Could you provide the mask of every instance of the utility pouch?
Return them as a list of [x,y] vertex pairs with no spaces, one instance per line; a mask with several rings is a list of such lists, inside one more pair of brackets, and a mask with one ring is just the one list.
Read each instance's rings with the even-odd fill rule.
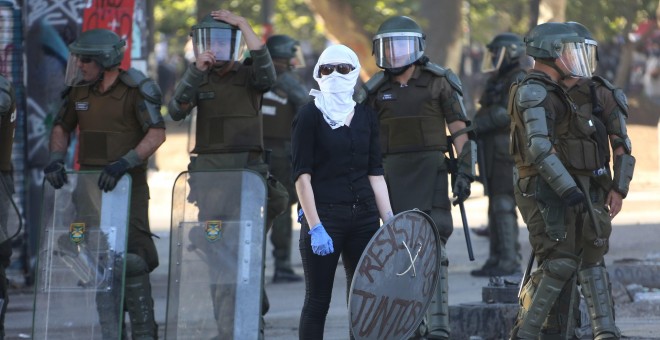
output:
[[602,166],[602,162],[599,158],[598,146],[595,141],[589,138],[583,139],[566,138],[558,141],[559,156],[562,158],[562,163],[567,165],[567,168],[571,168],[577,170],[583,170],[592,171],[598,169]]
[[536,200],[545,224],[545,230],[546,234],[549,238],[558,242],[565,241],[567,233],[565,219],[565,213],[566,205],[562,199],[556,193],[540,176],[537,181],[536,194]]

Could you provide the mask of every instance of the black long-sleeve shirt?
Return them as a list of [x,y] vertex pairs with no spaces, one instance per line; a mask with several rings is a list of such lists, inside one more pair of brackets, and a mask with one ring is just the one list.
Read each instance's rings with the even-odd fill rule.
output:
[[301,108],[293,122],[292,139],[292,161],[293,171],[292,175],[295,182],[300,175],[306,173],[311,175],[311,182],[316,204],[351,204],[374,199],[374,194],[368,176],[384,175],[379,142],[379,133],[378,122],[375,111],[369,107],[361,104],[355,105],[355,112],[349,127],[344,125],[333,130],[324,120],[321,112],[312,101]]

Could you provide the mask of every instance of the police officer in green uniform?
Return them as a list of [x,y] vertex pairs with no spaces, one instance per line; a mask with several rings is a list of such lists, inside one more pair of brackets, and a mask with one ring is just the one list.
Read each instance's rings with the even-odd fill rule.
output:
[[270,239],[273,245],[273,255],[275,262],[275,268],[273,278],[273,283],[302,281],[302,277],[293,271],[290,260],[291,254],[292,230],[291,207],[297,200],[294,185],[291,178],[291,123],[299,108],[310,100],[308,91],[294,73],[292,69],[306,66],[304,60],[299,42],[286,35],[273,35],[265,42],[273,62],[277,76],[276,84],[263,97],[262,107],[265,148],[270,151],[270,167],[272,174],[286,187],[289,198],[285,212],[274,220]]
[[10,263],[12,253],[11,240],[14,235],[10,234],[8,215],[8,210],[14,207],[15,205],[11,198],[14,191],[11,158],[15,127],[16,127],[15,96],[13,88],[9,80],[0,74],[0,339],[4,339],[5,335],[4,323],[8,300],[8,280],[6,274],[6,270]]
[[[134,68],[124,71],[118,67],[123,59],[126,42],[113,32],[105,29],[92,29],[81,34],[69,47],[70,54],[65,81],[68,87],[65,93],[63,106],[56,117],[50,139],[50,163],[44,170],[46,179],[57,190],[67,182],[64,162],[70,134],[78,127],[80,136],[80,151],[78,158],[81,170],[102,170],[97,185],[103,191],[112,191],[123,174],[130,174],[132,181],[128,240],[126,260],[125,307],[130,315],[132,339],[157,339],[157,326],[154,319],[149,273],[158,266],[158,258],[148,220],[149,190],[146,171],[148,159],[165,140],[165,125],[160,113],[161,103],[161,93],[156,83]],[[102,328],[106,320],[111,328],[115,320],[108,320],[110,314],[99,309]],[[98,308],[102,310],[103,302],[97,302]]]
[[[582,233],[582,237],[587,239],[583,250],[582,261],[576,280],[567,283],[546,321],[543,328],[544,334],[561,334],[563,338],[567,338],[564,334],[575,335],[575,326],[587,326],[579,324],[579,298],[576,283],[579,283],[588,305],[593,336],[618,337],[619,332],[614,323],[614,306],[611,298],[609,277],[606,270],[603,257],[609,248],[608,237],[612,230],[611,220],[621,211],[623,201],[629,189],[629,182],[633,175],[635,161],[631,153],[631,144],[626,127],[628,112],[627,99],[622,90],[615,87],[607,80],[599,76],[566,79],[563,83],[569,95],[585,115],[591,115],[591,120],[596,128],[594,136],[598,146],[598,157],[601,167],[593,172],[587,185],[591,199],[590,203],[597,213],[586,216],[591,224]],[[592,73],[596,71],[598,55],[596,42],[588,29],[582,24],[575,22],[566,22],[585,42],[589,68]],[[612,153],[614,157],[614,181],[611,167]]]
[[518,228],[515,201],[513,190],[513,160],[509,153],[510,117],[507,110],[509,88],[511,84],[522,80],[526,74],[519,61],[525,55],[522,37],[512,33],[497,34],[487,46],[487,51],[484,55],[482,66],[482,73],[492,72],[486,84],[484,92],[480,100],[480,107],[473,120],[476,132],[478,145],[480,173],[489,202],[488,213],[488,228],[490,240],[489,257],[482,268],[471,271],[471,275],[485,277],[510,275],[520,272],[520,246],[518,240]]
[[[385,70],[374,75],[356,95],[357,102],[365,101],[379,113],[381,144],[385,174],[393,209],[395,213],[417,208],[429,214],[438,228],[442,243],[446,243],[453,230],[450,201],[448,195],[448,165],[444,154],[450,147],[445,130],[449,128],[458,156],[458,168],[452,190],[457,203],[469,198],[471,183],[475,177],[476,144],[468,139],[469,123],[463,104],[461,83],[457,76],[450,70],[432,63],[425,55],[425,37],[419,25],[413,19],[403,16],[395,16],[382,23],[373,40],[373,49],[377,66]],[[443,246],[439,270],[441,277],[427,314],[426,324],[419,327],[415,336],[425,336],[431,339],[448,339],[449,334],[447,258]]]
[[[521,307],[511,335],[511,339],[535,339],[546,336],[542,333],[543,325],[564,286],[573,281],[576,274],[585,294],[601,294],[589,296],[588,302],[600,307],[611,297],[602,280],[595,280],[598,261],[602,261],[603,245],[598,249],[597,243],[601,243],[588,217],[603,212],[604,206],[594,194],[589,182],[594,172],[602,166],[595,137],[596,130],[590,112],[581,111],[561,85],[571,78],[591,76],[584,39],[564,23],[546,23],[534,27],[525,40],[528,54],[535,59],[534,67],[521,83],[512,87],[510,99],[513,103],[510,113],[512,117],[511,148],[515,163],[514,186],[517,204],[529,231],[532,248],[539,267],[524,284],[520,298]],[[618,331],[611,318],[599,308],[598,330],[593,332],[596,339],[618,338]],[[610,233],[600,233],[605,243]]]
[[[268,50],[255,33],[246,19],[226,10],[219,10],[211,13],[192,29],[196,62],[191,64],[182,77],[168,106],[169,113],[173,120],[178,121],[186,118],[196,105],[197,109],[195,148],[188,167],[189,171],[245,169],[257,171],[267,179],[268,191],[266,218],[266,233],[273,222],[274,218],[286,210],[289,198],[285,187],[270,174],[264,159],[263,132],[263,121],[261,111],[262,96],[275,84],[276,78],[275,70]],[[222,190],[215,190],[194,181],[194,174],[191,174],[191,200],[223,205],[219,210],[200,207],[199,220],[224,219],[228,216],[213,216],[214,211],[230,211],[236,200],[223,200]],[[229,302],[220,298],[225,287],[219,284],[212,286],[216,319],[220,321],[222,305]],[[263,290],[262,314],[266,313],[269,307],[267,299]],[[245,44],[249,50],[250,58],[240,62]],[[199,36],[206,36],[212,39],[195,39]],[[243,39],[245,43],[235,44]],[[223,190],[231,192],[231,187]]]

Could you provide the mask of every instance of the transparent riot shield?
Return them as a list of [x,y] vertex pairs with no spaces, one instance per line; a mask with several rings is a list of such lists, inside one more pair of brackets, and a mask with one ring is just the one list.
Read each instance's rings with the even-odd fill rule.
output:
[[184,172],[179,175],[173,187],[169,279],[169,284],[165,339],[257,339],[259,334],[264,255],[266,184],[262,176],[255,172],[246,170],[224,171],[207,171]]
[[131,180],[129,175],[125,175],[111,192],[103,193],[97,184],[100,172],[68,172],[68,184],[56,190],[48,182],[44,183],[40,238],[37,262],[34,305],[33,330],[32,339],[120,339],[123,322],[123,291],[125,271],[125,257],[130,204]]
[[0,244],[1,244],[17,235],[20,231],[22,222],[18,208],[15,202],[12,198],[13,188],[13,184],[9,182],[12,180],[7,176],[0,174]]
[[349,316],[351,331],[356,339],[408,339],[422,320],[434,294],[440,276],[439,269],[442,243],[439,238],[436,226],[429,216],[419,210],[410,210],[396,215],[378,230],[367,246],[356,268],[349,292]]

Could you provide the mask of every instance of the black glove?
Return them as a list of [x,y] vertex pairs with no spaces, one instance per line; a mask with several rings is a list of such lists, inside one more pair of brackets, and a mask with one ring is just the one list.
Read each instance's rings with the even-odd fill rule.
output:
[[69,182],[66,174],[63,160],[55,160],[50,163],[44,170],[45,177],[48,182],[56,189],[60,189],[64,184]]
[[569,206],[574,206],[583,203],[585,199],[585,195],[576,187],[572,187],[563,194],[561,198]]
[[98,184],[99,188],[105,192],[112,191],[115,187],[120,178],[125,174],[130,167],[129,163],[125,158],[120,158],[119,160],[112,163],[106,166],[101,174],[99,178]]
[[453,195],[456,199],[453,203],[455,205],[459,204],[465,201],[469,197],[471,193],[471,188],[470,190],[472,179],[467,175],[459,172],[456,176],[454,184],[452,189]]

